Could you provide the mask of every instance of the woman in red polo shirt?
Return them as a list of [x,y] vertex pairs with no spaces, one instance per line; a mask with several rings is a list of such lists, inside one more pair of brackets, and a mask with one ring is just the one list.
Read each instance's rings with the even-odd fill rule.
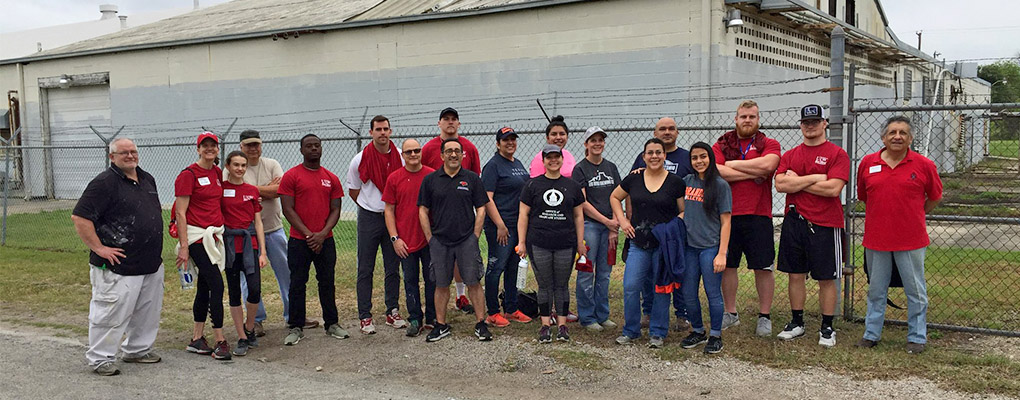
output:
[[[230,313],[239,338],[237,346],[233,349],[233,355],[244,356],[250,348],[258,346],[254,329],[255,317],[261,297],[261,284],[260,269],[268,263],[267,254],[259,250],[265,248],[265,236],[261,216],[261,207],[259,190],[255,186],[245,183],[243,179],[247,168],[247,157],[242,151],[232,151],[226,159],[228,175],[228,179],[223,182],[223,197],[221,203],[225,226],[224,242],[226,249],[226,272]],[[245,301],[247,316],[241,306],[241,277],[243,273],[247,286],[247,297]]]
[[[186,168],[179,174],[175,181],[176,215],[178,230],[178,251],[176,262],[178,266],[193,264],[197,269],[198,275],[195,298],[193,305],[194,325],[193,338],[187,347],[187,351],[199,354],[211,354],[215,359],[226,360],[231,358],[230,347],[222,332],[223,316],[223,280],[220,273],[224,265],[223,226],[224,222],[220,204],[223,193],[221,182],[222,171],[217,165],[219,152],[218,139],[212,132],[204,132],[197,138],[197,151],[200,159]],[[209,346],[204,336],[204,327],[207,314],[212,321],[216,345],[215,350]]]

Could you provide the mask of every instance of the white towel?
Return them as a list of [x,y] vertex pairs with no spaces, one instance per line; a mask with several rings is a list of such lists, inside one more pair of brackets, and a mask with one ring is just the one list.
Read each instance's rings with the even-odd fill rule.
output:
[[[189,245],[201,240],[204,248],[212,264],[218,265],[220,272],[225,271],[225,249],[223,240],[224,226],[219,226],[204,228],[188,225],[187,227],[188,243]],[[189,257],[187,269],[198,272],[190,268],[194,266],[193,260]],[[175,252],[179,251],[180,247],[179,241],[175,248]]]

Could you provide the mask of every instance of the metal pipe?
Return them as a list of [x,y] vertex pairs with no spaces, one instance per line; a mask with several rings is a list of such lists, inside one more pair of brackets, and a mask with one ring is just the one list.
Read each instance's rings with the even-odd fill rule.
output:
[[967,110],[989,110],[995,112],[1015,108],[1020,109],[1020,103],[991,103],[989,104],[972,104],[950,105],[927,105],[895,106],[861,107],[854,109],[858,113],[895,112],[922,111],[944,111]]
[[[936,329],[948,331],[993,335],[1011,337],[1020,337],[1020,331],[1011,331],[995,329],[985,328],[969,327],[954,325],[935,323],[926,323],[926,326],[930,329]],[[902,320],[894,320],[886,319],[883,323],[887,325],[904,326],[908,326],[907,322]],[[860,323],[864,323],[864,318],[858,318],[847,319],[850,321]]]
[[[1002,224],[1011,225],[1020,225],[1020,218],[1012,217],[999,217],[977,216],[951,215],[928,215],[925,221],[940,222],[957,222],[980,223]],[[848,214],[854,218],[864,218],[865,213],[859,212],[852,212]]]

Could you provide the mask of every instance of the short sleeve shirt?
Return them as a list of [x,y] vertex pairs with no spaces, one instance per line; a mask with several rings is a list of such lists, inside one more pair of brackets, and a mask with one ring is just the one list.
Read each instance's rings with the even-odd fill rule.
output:
[[[442,170],[444,162],[441,156],[441,146],[444,140],[437,136],[425,144],[422,149],[422,164],[436,170]],[[476,174],[481,174],[481,162],[478,150],[468,139],[462,136],[458,136],[458,141],[462,146],[463,150],[462,163],[462,168],[472,171]]]
[[175,184],[175,197],[189,197],[188,207],[185,213],[187,225],[203,228],[223,226],[224,222],[221,207],[222,189],[221,180],[222,172],[219,167],[214,166],[210,169],[201,168],[196,162],[188,167],[178,175]]
[[[560,171],[562,175],[568,178],[571,178],[576,162],[575,158],[569,151],[564,148],[562,151],[563,162]],[[534,156],[529,167],[531,178],[546,174],[543,159],[543,153],[540,152]]]
[[[362,152],[357,153],[350,163],[346,177],[346,181],[348,189],[355,189],[360,191],[356,203],[362,208],[371,212],[380,213],[384,211],[384,203],[382,199],[382,188],[378,186],[372,181],[362,182],[359,169],[364,149]],[[401,165],[405,162],[401,156]]]
[[[776,174],[783,174],[790,170],[801,176],[816,174],[825,174],[828,179],[839,179],[845,182],[849,180],[850,161],[846,151],[831,142],[827,141],[816,146],[799,145],[786,152],[781,158]],[[790,193],[786,195],[786,211],[793,204],[800,215],[815,225],[837,228],[844,228],[843,209],[839,197],[830,197],[820,196],[803,190],[796,193]]]
[[451,176],[441,169],[435,171],[424,178],[420,190],[417,205],[429,208],[430,223],[433,236],[442,244],[448,246],[454,246],[473,235],[475,213],[476,208],[483,207],[489,201],[479,176],[462,168],[455,175]]
[[[576,164],[571,178],[578,183],[584,190],[587,201],[603,216],[611,219],[613,215],[609,199],[615,187],[619,185],[621,179],[616,165],[605,159],[598,165],[593,164],[585,158]],[[597,222],[586,215],[584,220],[592,222]]]
[[[694,172],[694,171],[690,163],[690,155],[688,150],[678,147],[674,151],[666,153],[666,157],[664,167],[666,170],[681,177],[683,177]],[[639,153],[631,169],[632,171],[636,169],[646,167],[642,154]]]
[[425,247],[427,243],[419,221],[419,211],[417,203],[420,188],[424,178],[435,170],[423,165],[420,171],[410,172],[404,167],[390,174],[382,195],[382,200],[386,203],[394,205],[394,210],[397,233],[408,247],[408,252],[415,252]]
[[543,174],[528,181],[522,190],[520,201],[530,207],[528,218],[527,243],[546,249],[555,250],[570,248],[576,245],[577,241],[573,210],[584,203],[584,196],[578,183],[569,178],[562,176],[556,179],[550,179]]
[[154,273],[158,270],[162,262],[161,254],[163,243],[163,219],[155,179],[139,167],[136,166],[137,182],[126,177],[122,171],[115,167],[110,167],[90,181],[71,214],[93,222],[98,238],[103,245],[123,249],[125,256],[118,265],[109,265],[107,261],[90,250],[89,263],[99,267],[105,266],[115,273],[122,275],[142,275]]
[[[730,182],[733,199],[733,215],[747,215],[772,216],[772,179],[756,179]],[[778,141],[770,138],[765,138],[763,150],[753,146],[750,139],[740,139],[739,146],[749,149],[741,157],[746,160],[773,154],[780,156],[781,147]],[[724,157],[721,146],[717,143],[712,146],[715,155],[717,164],[723,164],[727,161]]]
[[[223,181],[223,198],[221,202],[225,228],[234,229],[246,229],[254,222],[255,214],[262,211],[261,203],[258,189],[254,186],[246,183],[240,185],[236,185],[228,181]],[[243,251],[242,237],[235,237],[235,253],[239,253]],[[257,237],[253,236],[252,241],[253,248],[258,249]]]
[[[311,170],[300,164],[286,171],[282,179],[278,192],[282,196],[292,196],[295,201],[294,209],[298,216],[307,228],[313,232],[318,232],[323,230],[329,215],[331,200],[343,198],[343,189],[337,176],[322,166],[315,170]],[[303,234],[293,227],[290,228],[290,237],[301,240],[306,240]],[[332,237],[331,231],[327,237]]]
[[635,236],[631,243],[643,249],[652,249],[659,245],[652,233],[653,227],[658,224],[668,222],[679,215],[680,210],[677,204],[677,199],[683,198],[686,186],[683,180],[675,174],[667,174],[664,183],[655,193],[649,192],[644,182],[645,170],[637,174],[629,174],[622,181],[620,186],[630,197],[634,210],[631,224],[635,230]]
[[709,213],[704,206],[704,199],[706,183],[695,174],[690,174],[682,178],[686,185],[684,200],[684,220],[688,234],[687,238],[689,246],[700,249],[706,249],[720,245],[721,224],[720,215],[732,212],[732,198],[729,185],[721,178],[717,178],[712,182],[716,205],[715,212]]
[[[493,192],[493,200],[504,224],[509,228],[516,227],[519,212],[520,194],[522,189],[529,178],[528,173],[519,159],[510,160],[502,156],[497,152],[484,166],[481,174],[481,178],[485,192]],[[494,223],[486,215],[485,226],[494,227]],[[516,234],[511,228],[511,234]]]
[[[264,186],[269,184],[274,179],[283,177],[283,171],[278,161],[268,158],[260,157],[257,165],[248,165],[243,178],[245,183],[255,186]],[[261,214],[264,230],[267,234],[282,228],[282,210],[281,203],[279,198],[266,198],[262,197],[260,201],[263,210]],[[225,182],[228,178],[228,171],[224,170],[222,175]]]
[[904,159],[893,169],[879,156],[883,150],[866,156],[860,162],[857,178],[858,184],[857,189],[858,199],[865,203],[865,221],[863,247],[878,251],[907,251],[925,247],[931,242],[926,229],[924,203],[928,200],[941,200],[943,192],[942,183],[935,165],[932,161],[913,151],[909,151]]

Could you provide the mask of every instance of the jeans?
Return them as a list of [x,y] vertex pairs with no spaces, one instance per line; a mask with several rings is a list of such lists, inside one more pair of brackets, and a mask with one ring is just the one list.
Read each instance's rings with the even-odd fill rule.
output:
[[[415,252],[408,253],[408,257],[401,259],[401,264],[404,276],[405,298],[409,321],[415,321],[427,323],[435,323],[436,316],[434,296],[435,290],[435,282],[432,278],[431,267],[431,259],[428,245]],[[424,283],[425,301],[423,315],[421,295],[419,288],[419,266]]]
[[500,278],[503,278],[504,301],[503,306],[504,312],[511,314],[517,311],[517,289],[516,285],[518,268],[520,258],[514,250],[518,242],[516,227],[508,227],[510,233],[506,245],[500,245],[497,240],[497,227],[488,225],[483,228],[488,246],[488,261],[484,281],[485,290],[486,308],[489,315],[499,314],[500,307],[498,299]]
[[[658,247],[651,249],[642,249],[636,246],[630,246],[623,279],[624,293],[624,320],[623,335],[633,338],[638,338],[641,334],[641,317],[642,313],[641,300],[642,293],[646,287],[653,284],[653,265],[661,263],[660,249]],[[670,294],[653,293],[649,331],[649,335],[665,338],[668,334]]]
[[[266,232],[265,236],[267,257],[277,280],[283,305],[283,313],[284,321],[289,321],[289,297],[290,275],[287,256],[287,243],[288,237],[285,229],[281,228],[271,232]],[[267,320],[267,315],[263,301],[258,302],[258,308],[255,319],[258,323]],[[247,282],[243,273],[241,276],[241,288],[242,296],[248,298]]]
[[698,294],[699,284],[703,281],[706,295],[708,300],[710,319],[710,336],[720,337],[724,308],[721,287],[722,273],[714,273],[713,262],[718,253],[718,246],[702,249],[686,246],[686,267],[683,280],[682,291],[685,300],[688,320],[694,332],[704,333],[701,304]]
[[288,328],[303,327],[306,321],[306,286],[309,279],[310,267],[314,263],[318,285],[318,293],[323,315],[324,328],[328,329],[332,325],[338,323],[338,313],[335,294],[335,275],[336,253],[334,237],[324,239],[320,253],[316,254],[309,248],[305,240],[290,238],[288,242],[288,258],[291,278],[290,291],[290,310],[288,322]]
[[[644,315],[651,315],[653,306],[653,301],[648,299],[653,299],[654,291],[654,283],[650,279],[647,285],[642,292],[642,299],[641,310]],[[671,300],[674,311],[677,318],[686,318],[686,304],[681,291],[674,291]]]
[[609,232],[605,225],[596,222],[584,221],[584,239],[588,247],[587,258],[594,264],[594,272],[588,272],[578,271],[576,281],[576,294],[579,322],[582,326],[603,322],[609,319],[609,285],[612,266],[608,264]]
[[914,249],[916,250],[887,252],[865,249],[865,256],[870,269],[870,282],[868,292],[864,339],[875,341],[880,339],[884,323],[888,292],[892,271],[892,261],[894,258],[903,283],[907,300],[908,322],[907,342],[926,344],[926,316],[928,305],[928,299],[924,274],[924,260],[926,248]]
[[371,318],[373,282],[377,251],[381,248],[384,274],[384,300],[387,315],[392,311],[399,308],[399,298],[400,278],[399,273],[400,261],[396,254],[390,241],[383,214],[369,211],[359,207],[357,221],[357,279],[356,284],[357,304],[359,319]]

